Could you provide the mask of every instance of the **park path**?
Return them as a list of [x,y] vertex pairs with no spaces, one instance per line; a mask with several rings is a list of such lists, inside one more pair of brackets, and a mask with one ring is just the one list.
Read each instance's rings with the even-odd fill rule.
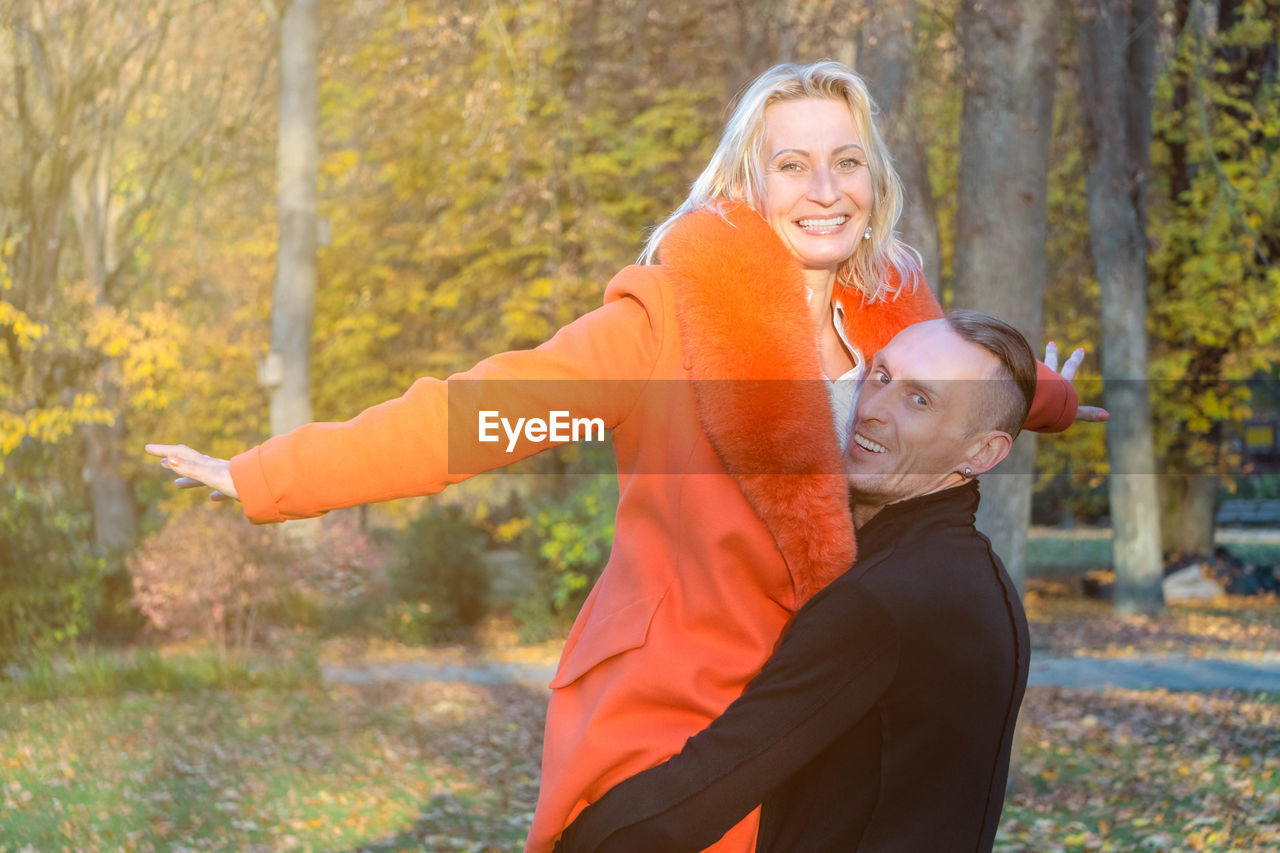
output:
[[[1201,690],[1232,689],[1280,692],[1280,657],[1270,656],[1258,660],[1176,657],[1099,658],[1095,657],[1049,657],[1032,654],[1028,686],[1051,686],[1098,689],[1103,688]],[[484,685],[515,684],[545,688],[555,672],[554,664],[481,661],[459,664],[440,664],[423,661],[403,661],[344,666],[326,665],[322,667],[323,678],[331,683],[354,684],[438,681],[471,683]]]
[[1280,692],[1280,659],[1273,657],[1256,660],[1192,657],[1142,656],[1129,658],[1063,657],[1037,657],[1033,653],[1028,681],[1029,686],[1051,686],[1085,688],[1111,687],[1133,689],[1164,688],[1178,690],[1200,690],[1233,689]]

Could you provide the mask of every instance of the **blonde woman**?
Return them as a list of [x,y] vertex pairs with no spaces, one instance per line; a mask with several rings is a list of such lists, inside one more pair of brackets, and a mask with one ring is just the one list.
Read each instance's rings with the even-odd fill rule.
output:
[[[621,489],[611,558],[574,624],[551,686],[540,795],[526,851],[548,851],[571,819],[615,784],[669,757],[721,712],[761,668],[790,618],[807,599],[850,567],[856,553],[841,454],[856,380],[873,355],[906,324],[942,316],[937,301],[921,278],[915,253],[894,237],[902,190],[872,119],[872,104],[862,79],[841,64],[775,66],[755,81],[741,97],[718,148],[684,204],[652,234],[641,264],[623,269],[606,287],[602,306],[568,325],[537,349],[495,355],[449,380],[420,379],[404,395],[339,424],[310,424],[225,461],[178,446],[148,445],[183,486],[208,485],[222,496],[238,498],[249,520],[260,523],[317,515],[338,507],[434,492],[481,470],[499,467],[550,445],[527,432],[499,441],[480,441],[481,412],[496,412],[510,422],[561,411],[611,429]],[[1041,383],[1028,428],[1063,430],[1078,413],[1069,381],[1082,352]],[[758,829],[755,813],[724,835],[713,850],[750,851]]]

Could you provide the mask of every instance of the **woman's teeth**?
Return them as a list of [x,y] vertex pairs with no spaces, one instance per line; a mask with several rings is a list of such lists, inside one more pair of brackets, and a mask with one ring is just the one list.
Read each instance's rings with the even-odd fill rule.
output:
[[828,230],[837,228],[845,223],[849,217],[845,216],[838,216],[829,218],[819,219],[808,218],[799,220],[800,227],[807,230]]

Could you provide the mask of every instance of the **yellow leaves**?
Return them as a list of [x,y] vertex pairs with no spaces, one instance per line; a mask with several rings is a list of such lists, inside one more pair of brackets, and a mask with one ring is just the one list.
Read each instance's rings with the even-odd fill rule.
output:
[[103,376],[90,367],[70,375],[45,406],[33,407],[30,388],[0,386],[0,472],[4,457],[14,452],[24,439],[53,445],[69,437],[79,426],[113,423],[121,409],[140,411],[164,409],[170,402],[169,384],[180,369],[179,346],[186,333],[171,309],[158,304],[149,310],[129,312],[95,304],[85,288],[72,281],[61,290],[68,311],[55,317],[56,323],[38,323],[8,303],[0,300],[0,324],[14,329],[20,347],[33,353],[32,363],[37,365],[63,351],[83,366],[107,362],[114,373],[106,387],[116,386],[122,393],[120,402],[108,403],[101,394]]
[[127,350],[133,336],[131,329],[124,316],[108,306],[100,306],[94,312],[85,330],[85,345],[101,350],[108,357],[115,358]]
[[[9,326],[18,339],[18,344],[21,349],[28,350],[48,332],[47,326],[36,322],[28,315],[8,302],[0,299],[0,326]],[[0,279],[0,282],[7,282],[7,279]]]
[[114,420],[112,413],[102,407],[93,394],[77,394],[71,407],[53,407],[29,411],[24,417],[6,413],[0,419],[0,433],[6,453],[16,447],[15,436],[18,441],[28,436],[38,441],[53,443],[70,434],[77,426],[91,424],[111,424]]
[[152,309],[134,314],[117,310],[109,306],[96,306],[85,327],[85,343],[119,362],[121,382],[125,391],[131,396],[131,406],[137,410],[157,410],[169,405],[169,397],[164,388],[166,380],[180,369],[179,348],[186,331],[171,310],[158,302]]
[[492,533],[494,540],[500,542],[514,542],[531,526],[532,519],[525,517],[509,520],[496,526]]
[[[1277,849],[1280,830],[1269,818],[1268,794],[1280,797],[1256,770],[1260,761],[1265,762],[1280,709],[1273,701],[1244,694],[1191,694],[1173,691],[1031,689],[1027,693],[1020,722],[1025,728],[1020,774],[1031,789],[1007,800],[996,850],[1076,851],[1081,850],[1232,850]],[[1098,725],[1083,725],[1085,717],[1096,717]]]
[[13,256],[16,246],[14,239],[7,239],[2,243],[0,243],[0,292],[12,289],[13,284],[9,269],[8,261]]
[[92,394],[82,393],[76,395],[71,407],[54,407],[31,411],[27,416],[25,426],[26,434],[38,441],[49,443],[55,443],[72,432],[76,426],[92,424],[109,424],[114,422],[114,414],[102,406],[97,397]]
[[0,411],[0,471],[3,471],[3,458],[13,452],[17,447],[26,434],[26,426],[23,418],[11,412]]
[[71,406],[57,406],[31,410],[23,413],[0,411],[0,474],[4,469],[4,458],[15,450],[24,439],[29,437],[35,441],[54,444],[71,434],[79,426],[91,424],[109,424],[115,421],[115,414],[103,406],[94,394],[81,393],[76,395]]
[[[1269,597],[1227,597],[1211,603],[1189,602],[1173,606],[1158,617],[1135,616],[1117,617],[1111,611],[1111,603],[1061,595],[1052,582],[1031,578],[1026,605],[1033,642],[1053,655],[1111,657],[1139,654],[1170,654],[1197,657],[1258,658],[1280,648],[1280,611]],[[1095,570],[1084,575],[1105,583],[1115,580],[1112,571]],[[1186,700],[1187,706],[1194,709],[1201,700],[1193,693]]]
[[324,159],[320,166],[321,173],[324,177],[337,178],[344,176],[356,167],[361,159],[358,151],[349,148],[335,152]]

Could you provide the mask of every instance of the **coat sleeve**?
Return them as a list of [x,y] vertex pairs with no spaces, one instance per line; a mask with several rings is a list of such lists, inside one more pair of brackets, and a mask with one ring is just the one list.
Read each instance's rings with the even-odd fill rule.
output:
[[763,800],[767,794],[813,759],[872,708],[892,683],[897,668],[899,640],[891,618],[869,590],[852,583],[824,590],[799,612],[773,656],[744,692],[711,726],[688,740],[682,750],[666,762],[625,780],[583,811],[566,830],[556,848],[557,853],[637,853],[699,851],[712,844]]
[[509,464],[562,441],[511,440],[498,419],[501,415],[514,425],[519,417],[549,419],[557,411],[565,434],[574,418],[599,419],[601,429],[611,429],[624,418],[656,365],[664,326],[660,271],[632,266],[615,278],[606,292],[605,305],[569,324],[537,349],[500,353],[447,380],[419,379],[401,397],[373,406],[345,423],[311,423],[274,438],[231,459],[231,474],[248,519],[261,523],[317,516],[333,509],[409,496],[432,494],[471,475]]
[[1072,384],[1042,362],[1037,362],[1037,380],[1036,393],[1024,425],[1024,429],[1041,432],[1062,432],[1074,422],[1078,406],[1078,396]]

